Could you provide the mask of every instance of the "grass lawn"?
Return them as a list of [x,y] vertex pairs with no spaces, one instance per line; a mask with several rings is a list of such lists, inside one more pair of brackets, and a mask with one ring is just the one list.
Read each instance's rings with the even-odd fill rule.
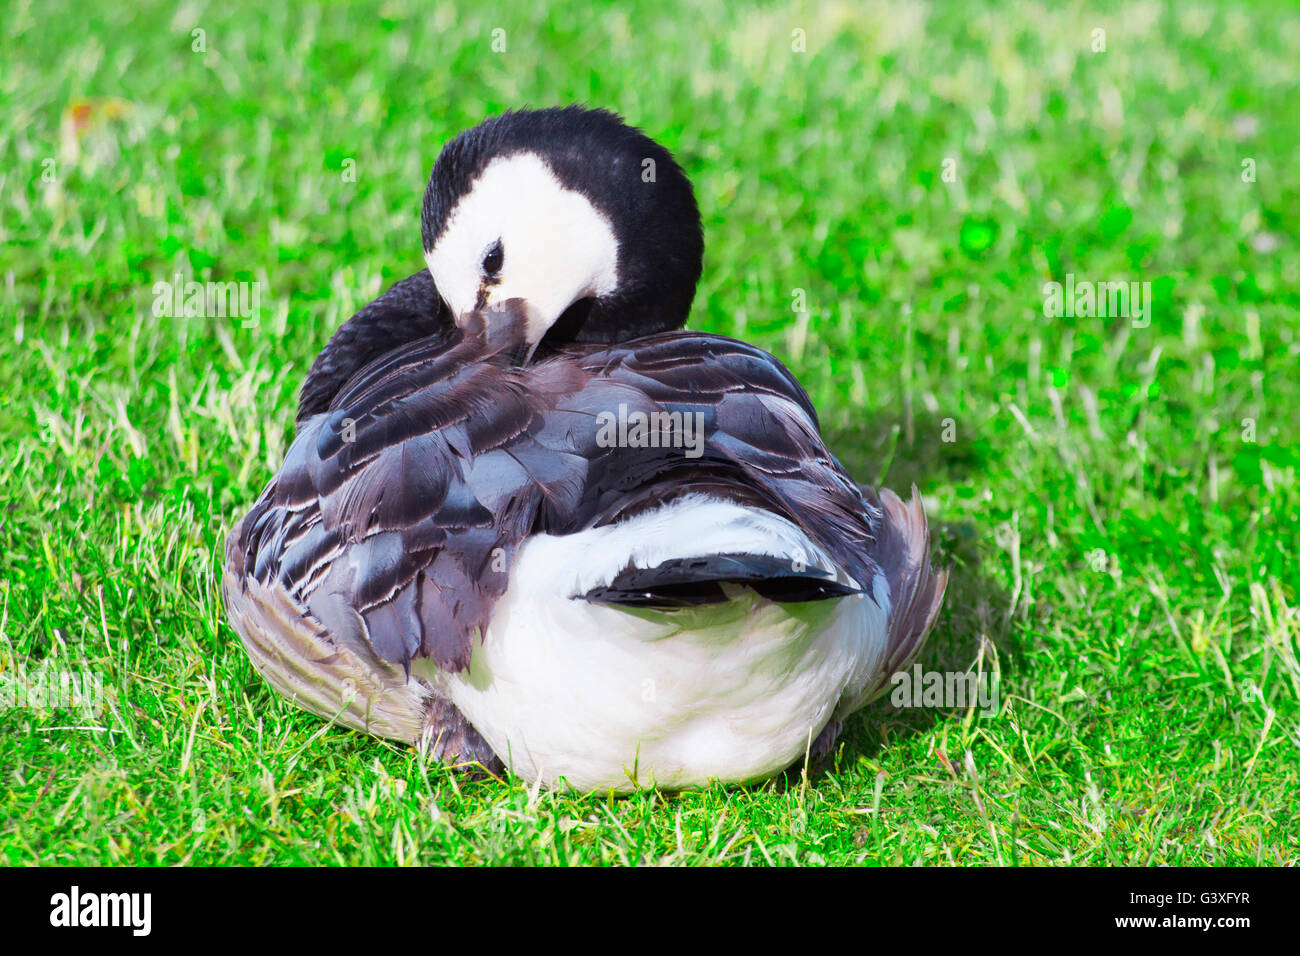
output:
[[[0,709],[0,862],[82,863],[1297,864],[1300,860],[1300,619],[1295,556],[1300,547],[1300,279],[1296,9],[1249,3],[1099,5],[848,3],[670,8],[646,1],[595,14],[591,5],[382,3],[287,10],[276,4],[34,4],[8,8],[0,111],[0,679],[70,672],[103,680],[99,712],[32,706]],[[830,445],[860,481],[922,489],[952,585],[922,666],[999,673],[1000,712],[873,705],[849,723],[841,748],[815,771],[752,787],[611,798],[534,791],[520,782],[461,778],[403,747],[327,725],[275,696],[255,673],[224,617],[217,576],[223,536],[278,466],[290,440],[297,385],[331,331],[389,284],[421,267],[419,200],[442,141],[503,108],[571,102],[614,107],[675,151],[695,183],[706,226],[706,266],[690,326],[755,341],[790,365],[820,409]],[[259,318],[154,318],[154,285],[182,278],[261,283]],[[1055,315],[1043,284],[1148,281],[1144,318]]]

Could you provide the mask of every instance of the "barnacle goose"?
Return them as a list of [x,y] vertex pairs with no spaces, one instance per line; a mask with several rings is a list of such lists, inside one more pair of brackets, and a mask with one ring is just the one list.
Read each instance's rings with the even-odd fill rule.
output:
[[506,113],[452,139],[436,161],[425,196],[422,225],[427,270],[403,280],[341,327],[315,362],[302,389],[297,434],[281,469],[227,540],[223,585],[230,620],[261,675],[301,707],[358,730],[420,744],[442,761],[510,770],[526,780],[593,791],[757,781],[830,748],[845,718],[883,690],[891,674],[909,665],[936,618],[947,578],[930,567],[927,522],[915,488],[910,501],[856,485],[822,443],[816,412],[794,377],[772,355],[730,338],[682,331],[702,265],[702,230],[690,183],[666,150],[610,112],[569,108]]

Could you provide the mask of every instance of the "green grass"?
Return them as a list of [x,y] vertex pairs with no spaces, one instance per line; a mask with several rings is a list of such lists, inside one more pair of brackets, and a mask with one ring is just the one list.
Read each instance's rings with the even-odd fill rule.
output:
[[[102,714],[15,708],[0,713],[0,859],[13,863],[228,863],[1275,864],[1300,862],[1300,628],[1294,559],[1300,547],[1300,319],[1297,71],[1300,19],[1294,9],[1246,3],[1103,6],[829,4],[673,10],[645,1],[594,16],[590,5],[388,3],[284,12],[279,5],[10,5],[0,109],[0,666],[86,668],[105,682]],[[706,269],[690,325],[755,341],[789,363],[821,410],[830,444],[860,480],[923,489],[952,587],[923,664],[930,669],[998,668],[1001,714],[871,707],[850,723],[841,749],[818,771],[753,787],[612,798],[536,792],[516,781],[470,780],[422,762],[414,751],[326,725],[274,696],[255,674],[224,618],[216,576],[222,539],[277,467],[291,437],[295,391],[313,355],[356,307],[420,266],[419,202],[427,171],[445,138],[506,107],[575,102],[614,107],[674,149],[695,182],[707,227]],[[176,274],[264,282],[262,321],[152,318],[152,284]],[[1071,274],[1096,281],[1150,280],[1155,301],[1148,328],[1121,319],[1045,317],[1043,283]],[[67,117],[79,100],[92,104],[80,134]],[[207,53],[191,52],[193,27],[204,28]],[[492,29],[505,29],[507,52],[491,52]],[[794,29],[807,30],[806,53],[791,51]],[[1106,52],[1093,53],[1092,29],[1106,29]]]

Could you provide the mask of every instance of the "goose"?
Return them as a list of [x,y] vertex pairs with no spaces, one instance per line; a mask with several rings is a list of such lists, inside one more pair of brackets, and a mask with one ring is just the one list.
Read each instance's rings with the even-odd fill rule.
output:
[[816,410],[795,377],[772,355],[736,339],[682,330],[701,272],[703,240],[691,183],[667,151],[611,112],[572,108],[506,113],[450,140],[433,167],[421,212],[426,269],[399,283],[340,327],[314,363],[302,388],[295,436],[281,468],[227,538],[222,586],[230,622],[260,675],[298,706],[352,729],[417,745],[445,764],[511,773],[532,784],[594,792],[752,783],[831,751],[846,718],[883,692],[891,675],[911,665],[939,613],[947,576],[931,566],[927,520],[915,486],[909,499],[856,484],[822,442]]

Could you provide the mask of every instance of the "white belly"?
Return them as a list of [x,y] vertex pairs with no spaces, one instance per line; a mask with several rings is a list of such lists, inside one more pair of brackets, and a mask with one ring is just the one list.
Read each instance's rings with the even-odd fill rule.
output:
[[850,700],[878,668],[883,652],[888,601],[883,580],[873,582],[878,603],[865,595],[799,605],[777,606],[742,588],[732,602],[669,612],[627,610],[571,598],[607,582],[632,560],[647,568],[668,559],[741,552],[787,555],[829,568],[829,561],[792,525],[771,515],[727,503],[689,498],[620,524],[565,537],[537,536],[521,549],[512,568],[510,586],[494,611],[492,623],[467,672],[448,674],[418,662],[412,667],[452,700],[514,772],[527,779],[591,790],[628,790],[651,784],[673,789],[719,781],[740,782],[772,776],[798,759],[834,714],[842,697]]

